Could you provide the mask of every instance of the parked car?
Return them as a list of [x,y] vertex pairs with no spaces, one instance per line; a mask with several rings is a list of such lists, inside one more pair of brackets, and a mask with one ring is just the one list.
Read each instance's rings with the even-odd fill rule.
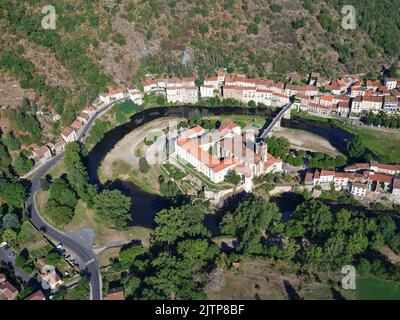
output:
[[8,244],[6,243],[8,242],[3,242],[1,243],[0,244],[0,248],[6,248]]

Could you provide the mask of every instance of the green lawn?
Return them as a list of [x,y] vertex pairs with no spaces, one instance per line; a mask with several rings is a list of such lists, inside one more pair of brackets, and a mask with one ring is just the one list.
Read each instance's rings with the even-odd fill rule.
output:
[[184,178],[186,175],[185,173],[181,171],[173,165],[171,164],[162,164],[161,167],[165,173],[176,181],[178,181]]
[[41,234],[38,230],[34,228],[30,221],[25,221],[22,225],[20,231],[18,235],[18,243],[20,247],[24,247],[31,244],[39,241],[43,238]]
[[381,162],[390,163],[395,163],[400,161],[400,135],[398,131],[390,130],[384,130],[376,128],[358,127],[347,125],[343,128],[352,133],[360,136],[363,142],[364,146],[373,152],[377,156],[378,156]]
[[389,282],[377,279],[359,279],[357,282],[357,299],[360,300],[400,300],[400,285],[398,284],[396,285]]

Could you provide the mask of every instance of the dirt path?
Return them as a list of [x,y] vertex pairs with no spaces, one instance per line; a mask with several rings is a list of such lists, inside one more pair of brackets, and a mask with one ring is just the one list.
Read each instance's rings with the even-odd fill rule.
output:
[[133,166],[138,164],[139,158],[135,155],[135,151],[139,145],[143,142],[146,137],[147,133],[151,130],[161,130],[167,128],[168,126],[176,124],[185,119],[181,118],[160,118],[146,124],[140,128],[136,129],[127,135],[120,141],[117,144],[112,151],[110,151],[102,162],[101,167],[100,167],[102,176],[108,179],[113,177],[113,163],[119,160],[129,164]]
[[308,151],[320,152],[325,153],[332,156],[336,156],[341,153],[331,145],[328,141],[323,138],[316,135],[303,130],[291,129],[281,127],[273,131],[273,136],[285,138],[289,140],[290,144],[293,148],[300,149]]

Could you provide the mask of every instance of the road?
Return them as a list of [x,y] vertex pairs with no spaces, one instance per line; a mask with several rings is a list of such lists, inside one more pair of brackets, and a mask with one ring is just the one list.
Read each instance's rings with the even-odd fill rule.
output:
[[293,103],[291,101],[290,103],[283,107],[283,108],[268,126],[269,127],[265,128],[260,136],[260,139],[264,140],[272,129],[273,129],[278,122],[281,121],[281,120],[285,113],[287,111],[292,107]]
[[[36,170],[35,174],[31,180],[31,188],[29,198],[27,199],[26,206],[30,213],[31,221],[38,229],[42,231],[50,238],[54,241],[62,244],[67,249],[73,253],[80,265],[81,270],[85,270],[90,279],[90,296],[91,300],[102,300],[102,287],[100,273],[97,256],[93,250],[87,248],[76,241],[63,232],[49,225],[40,215],[37,209],[35,201],[35,194],[39,191],[41,178],[55,165],[63,158],[64,154],[63,152],[50,160]],[[123,100],[127,99],[127,97],[112,102],[106,105],[99,110],[91,117],[86,125],[78,136],[78,142],[84,142],[85,139],[91,127],[97,118],[109,110],[117,103]]]

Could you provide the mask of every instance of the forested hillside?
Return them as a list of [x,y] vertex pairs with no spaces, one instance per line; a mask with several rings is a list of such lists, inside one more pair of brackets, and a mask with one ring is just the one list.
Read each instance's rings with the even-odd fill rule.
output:
[[[391,0],[345,0],[181,0],[159,0],[141,1],[137,0],[103,1],[65,0],[54,3],[57,17],[55,30],[43,30],[40,23],[45,14],[41,13],[42,7],[49,3],[39,0],[20,1],[14,0],[3,0],[0,4],[1,45],[0,54],[0,78],[18,80],[20,88],[2,90],[2,97],[9,105],[13,94],[21,95],[21,89],[34,89],[39,106],[45,106],[61,115],[64,126],[74,118],[76,111],[93,98],[108,84],[125,85],[140,83],[147,73],[174,75],[196,74],[198,80],[223,66],[231,72],[243,72],[250,76],[281,78],[293,71],[305,76],[310,71],[318,71],[330,78],[345,73],[359,73],[378,72],[396,62],[399,56],[399,1]],[[342,16],[340,12],[343,5],[351,3],[357,8],[357,30],[342,30],[341,25]]]

